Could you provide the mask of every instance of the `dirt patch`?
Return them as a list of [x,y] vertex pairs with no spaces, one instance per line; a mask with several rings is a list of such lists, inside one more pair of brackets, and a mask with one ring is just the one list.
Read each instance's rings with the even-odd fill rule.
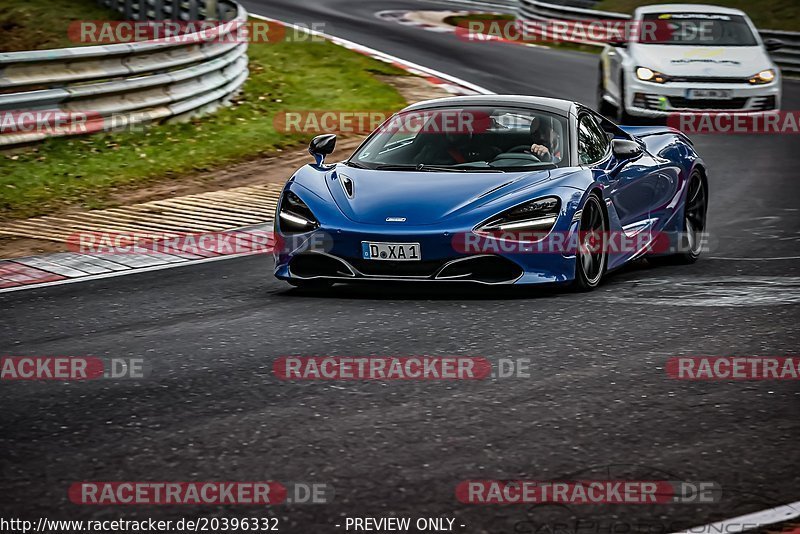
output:
[[385,83],[393,86],[403,97],[407,103],[414,103],[427,100],[454,96],[440,87],[432,84],[426,80],[415,76],[395,77],[378,75],[377,78]]
[[[107,201],[108,207],[124,206],[237,187],[267,183],[282,183],[289,179],[296,170],[312,160],[305,145],[278,153],[211,171],[178,177],[165,181],[133,189],[123,189],[111,195]],[[377,76],[381,81],[395,87],[408,103],[453,95],[422,78],[414,76]],[[21,237],[1,236],[0,241],[0,258],[9,258],[64,251],[67,247],[62,243]],[[340,134],[335,152],[327,161],[340,161],[347,158],[363,140],[363,136]],[[86,211],[73,207],[60,213],[64,214]]]
[[5,237],[0,239],[0,258],[11,258],[58,252],[63,252],[67,249],[64,243],[26,238]]
[[[276,155],[236,164],[229,167],[178,178],[169,182],[155,184],[134,190],[115,193],[108,200],[109,205],[127,205],[237,187],[267,183],[282,183],[287,181],[297,169],[314,160],[305,146],[290,150],[285,150]],[[362,137],[350,136],[340,136],[337,140],[336,152],[327,161],[339,161],[347,158],[362,141]]]

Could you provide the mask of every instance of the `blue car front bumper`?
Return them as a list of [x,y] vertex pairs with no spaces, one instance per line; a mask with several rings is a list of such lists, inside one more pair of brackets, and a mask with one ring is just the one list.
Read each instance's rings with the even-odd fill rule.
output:
[[[407,228],[390,232],[383,226],[373,230],[362,228],[357,230],[349,229],[320,230],[300,236],[280,236],[281,245],[275,251],[275,277],[285,280],[302,280],[325,279],[343,281],[366,280],[468,282],[493,285],[512,284],[558,283],[572,281],[575,273],[575,255],[526,251],[518,244],[497,240],[481,240],[479,245],[471,247],[464,237],[472,235],[470,230],[443,231],[439,229]],[[363,242],[420,243],[421,261],[374,260],[363,258]]]

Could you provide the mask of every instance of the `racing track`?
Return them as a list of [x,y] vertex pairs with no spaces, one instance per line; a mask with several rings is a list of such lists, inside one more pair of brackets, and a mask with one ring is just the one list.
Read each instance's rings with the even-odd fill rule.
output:
[[[673,355],[797,355],[800,263],[797,258],[800,237],[797,136],[700,136],[695,142],[710,167],[712,252],[691,267],[637,266],[614,275],[594,294],[463,288],[339,286],[325,295],[301,295],[270,277],[271,259],[255,257],[0,295],[0,354],[146,357],[153,367],[153,379],[138,382],[2,383],[0,515],[34,517],[173,517],[199,515],[197,510],[130,508],[114,511],[68,505],[65,488],[76,480],[246,480],[325,481],[337,488],[335,505],[276,508],[288,532],[332,532],[343,515],[456,515],[469,532],[534,532],[542,522],[563,521],[573,512],[553,508],[468,507],[455,502],[454,485],[467,478],[658,478],[718,481],[726,491],[721,504],[573,509],[584,520],[662,521],[661,533],[799,500],[800,389],[796,383],[678,383],[664,378],[663,362]],[[536,94],[593,101],[597,57],[494,43],[463,43],[457,38],[375,19],[372,13],[386,9],[443,8],[442,4],[400,1],[320,0],[301,5],[295,0],[243,2],[250,11],[288,21],[329,23],[328,32],[462,78],[497,92]],[[475,383],[282,383],[270,376],[273,358],[286,355],[463,355],[531,359],[531,378]],[[786,83],[785,109],[800,109],[800,83]],[[240,511],[219,509],[219,514],[242,515]]]

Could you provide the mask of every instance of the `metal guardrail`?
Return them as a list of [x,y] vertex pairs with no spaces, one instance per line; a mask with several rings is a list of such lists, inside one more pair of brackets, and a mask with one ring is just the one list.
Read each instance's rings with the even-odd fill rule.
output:
[[438,3],[451,5],[455,8],[465,9],[488,10],[498,11],[508,13],[516,13],[517,4],[517,0],[431,0],[435,3]]
[[[518,2],[518,18],[522,20],[539,21],[554,19],[573,21],[605,19],[623,20],[630,19],[631,15],[620,13],[608,12],[563,5],[535,0],[508,0],[512,2]],[[800,76],[800,32],[794,32],[758,29],[762,39],[776,38],[782,40],[785,46],[779,50],[770,53],[773,60],[781,69],[784,74]],[[588,41],[584,44],[603,46],[602,43]]]
[[0,148],[39,141],[49,137],[110,130],[164,120],[180,120],[213,111],[230,99],[238,92],[248,76],[247,43],[235,35],[247,22],[247,11],[232,0],[98,0],[100,4],[119,11],[126,20],[177,20],[181,21],[218,20],[211,31],[190,34],[181,39],[168,39],[44,50],[0,53],[0,115],[30,116],[39,111],[31,120],[38,121],[50,111],[72,117],[82,115],[92,123],[53,129],[42,127],[21,127],[22,122],[0,122]]
[[773,30],[760,30],[758,31],[763,39],[767,39],[771,38],[780,40],[785,44],[782,48],[770,53],[771,57],[779,66],[783,73],[795,76],[800,76],[800,32],[792,32]]

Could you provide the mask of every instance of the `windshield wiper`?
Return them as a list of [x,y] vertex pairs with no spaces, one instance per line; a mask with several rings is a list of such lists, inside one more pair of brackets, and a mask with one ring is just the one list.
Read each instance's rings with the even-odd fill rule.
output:
[[468,167],[446,166],[441,166],[421,164],[415,165],[385,164],[377,165],[376,169],[381,170],[403,170],[423,172],[461,172],[461,173],[478,171],[483,172],[506,172],[500,169],[493,169],[489,167]]
[[431,166],[423,164],[412,165],[404,164],[381,164],[375,168],[379,170],[402,170],[424,172],[424,171],[433,172],[467,172],[457,168],[455,168],[440,166]]
[[[531,172],[547,170],[553,170],[559,168],[556,164],[548,162],[544,162],[526,166],[502,167],[503,172]],[[500,169],[498,166],[496,169]]]
[[375,167],[376,170],[416,170],[418,166],[414,165],[390,164],[380,164]]
[[349,160],[344,162],[345,165],[356,168],[363,169],[367,169],[370,168],[363,165],[356,162],[350,161]]
[[489,166],[462,166],[458,169],[463,169],[467,171],[479,172],[498,173],[504,173],[506,172],[505,168],[500,168]]

